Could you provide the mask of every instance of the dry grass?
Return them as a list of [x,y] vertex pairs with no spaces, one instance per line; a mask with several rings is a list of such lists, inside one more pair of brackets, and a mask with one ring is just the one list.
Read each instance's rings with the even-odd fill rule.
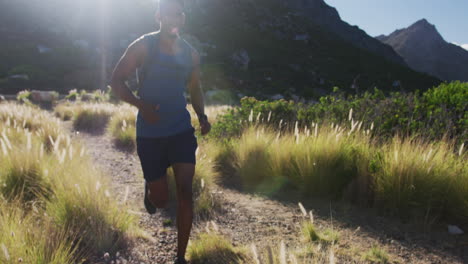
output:
[[117,110],[115,110],[112,116],[107,129],[108,130],[108,134],[112,137],[115,147],[121,150],[129,152],[133,152],[136,148],[136,130],[135,126],[136,120],[136,108],[132,107],[127,104],[125,104],[120,106]]
[[[0,180],[1,184],[0,193],[0,229],[5,228],[10,230],[0,232],[0,243],[8,254],[0,254],[0,263],[21,259],[26,263],[71,263],[105,251],[112,252],[121,247],[128,237],[136,233],[136,220],[126,212],[124,205],[117,205],[116,200],[108,191],[109,181],[95,169],[85,150],[76,142],[61,132],[59,121],[48,113],[29,107],[3,103],[0,107]],[[18,219],[23,219],[20,224],[14,224]]]
[[[64,112],[70,111],[78,115],[82,115],[81,120],[89,120],[87,121],[78,121],[82,124],[88,124],[85,126],[87,131],[94,131],[89,127],[104,127],[99,113],[104,113],[111,117],[107,125],[107,133],[112,137],[115,147],[124,151],[133,152],[136,147],[136,135],[135,126],[137,113],[135,108],[127,104],[113,105],[104,103],[96,104],[66,103],[55,107],[56,115],[62,116]],[[204,145],[199,139],[199,149],[197,152],[197,163],[193,186],[194,198],[194,208],[197,216],[202,217],[206,217],[212,214],[214,210],[218,207],[218,203],[212,191],[218,177],[218,173],[213,168],[214,164],[207,156]],[[224,111],[227,107],[207,107],[207,112],[213,119],[220,111]],[[171,170],[169,176],[171,180],[171,189],[174,196],[175,194],[175,188]]]
[[247,255],[244,250],[235,247],[226,239],[222,236],[218,234],[212,233],[200,233],[196,239],[190,241],[187,253],[191,263],[196,264],[210,264],[229,263],[233,264],[252,263],[247,259]]
[[116,106],[111,104],[97,103],[87,103],[79,105],[75,110],[75,115],[73,119],[73,126],[75,130],[80,131],[88,132],[89,133],[100,134],[104,133],[110,119],[112,115],[116,110]]
[[216,161],[221,173],[229,173],[238,177],[244,190],[271,195],[276,195],[282,191],[291,190],[298,191],[308,197],[312,196],[336,198],[342,198],[362,204],[379,207],[386,214],[398,215],[405,218],[409,217],[431,223],[440,217],[468,219],[468,213],[468,165],[466,152],[459,146],[447,141],[428,143],[420,139],[401,139],[397,137],[387,143],[380,143],[369,135],[370,130],[362,129],[354,122],[351,130],[335,125],[319,125],[315,124],[311,127],[296,128],[295,132],[282,134],[260,125],[253,125],[246,129],[240,138],[224,143],[210,144],[209,156]]

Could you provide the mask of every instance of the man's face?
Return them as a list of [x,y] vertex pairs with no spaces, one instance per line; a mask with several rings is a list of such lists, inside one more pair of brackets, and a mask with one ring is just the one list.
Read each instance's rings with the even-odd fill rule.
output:
[[161,32],[165,33],[172,37],[177,37],[179,33],[180,29],[185,23],[185,15],[183,9],[181,5],[175,2],[167,2],[160,5],[160,9],[156,17],[157,21],[159,21],[161,25]]

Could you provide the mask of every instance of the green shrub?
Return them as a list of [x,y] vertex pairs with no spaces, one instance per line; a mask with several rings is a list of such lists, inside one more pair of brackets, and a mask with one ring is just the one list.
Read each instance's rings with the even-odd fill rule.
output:
[[31,104],[31,92],[27,90],[23,90],[25,91],[21,91],[18,93],[16,98],[18,102],[23,103]]
[[388,253],[383,249],[377,246],[373,246],[373,247],[363,254],[362,259],[374,263],[379,263],[383,264],[390,263],[390,261]]
[[465,142],[468,138],[468,83],[453,82],[446,84],[442,84],[421,94],[417,91],[413,93],[392,92],[388,97],[381,91],[376,89],[373,93],[367,92],[361,95],[349,95],[339,92],[320,98],[318,103],[310,105],[283,100],[273,101],[259,101],[251,97],[242,98],[240,107],[235,108],[223,116],[219,117],[219,121],[213,127],[212,138],[219,138],[239,136],[242,128],[252,124],[262,123],[278,129],[281,122],[281,129],[292,131],[296,121],[302,126],[310,126],[314,123],[319,123],[324,121],[328,123],[343,124],[351,119],[356,122],[362,121],[362,127],[373,128],[372,134],[384,138],[390,138],[396,135],[408,136],[413,135],[422,136],[430,140],[435,140],[445,138],[456,138],[460,142]]
[[80,94],[78,93],[76,89],[73,89],[69,91],[68,94],[65,98],[67,100],[72,101],[76,101],[79,97]]
[[304,237],[306,241],[311,242],[319,242],[326,243],[335,244],[338,242],[339,238],[339,232],[331,229],[327,229],[322,232],[319,232],[313,223],[309,221],[307,221],[302,224],[302,228],[301,230]]

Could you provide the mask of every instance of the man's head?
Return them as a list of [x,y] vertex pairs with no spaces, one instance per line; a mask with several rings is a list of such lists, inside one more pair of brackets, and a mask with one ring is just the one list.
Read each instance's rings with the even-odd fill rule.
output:
[[177,37],[180,29],[185,24],[185,20],[184,7],[183,0],[159,0],[158,10],[156,14],[156,19],[160,24],[160,28],[161,32],[175,38]]

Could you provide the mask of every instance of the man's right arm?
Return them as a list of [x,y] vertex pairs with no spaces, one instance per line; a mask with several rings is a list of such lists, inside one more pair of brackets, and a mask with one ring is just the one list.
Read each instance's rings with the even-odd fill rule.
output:
[[141,66],[147,53],[147,49],[142,40],[142,37],[131,44],[125,52],[121,59],[119,61],[113,72],[111,80],[111,87],[113,92],[115,92],[120,99],[136,107],[140,110],[142,116],[145,121],[151,124],[155,123],[159,120],[159,116],[156,113],[160,106],[147,103],[134,95],[127,86],[125,82],[136,70],[137,68]]
[[125,83],[132,74],[134,74],[136,69],[141,66],[146,53],[147,53],[146,48],[142,40],[143,39],[138,39],[129,46],[117,64],[113,72],[111,80],[111,87],[114,93],[122,100],[137,107],[137,108],[141,108],[142,104],[142,100],[136,97],[130,90]]

